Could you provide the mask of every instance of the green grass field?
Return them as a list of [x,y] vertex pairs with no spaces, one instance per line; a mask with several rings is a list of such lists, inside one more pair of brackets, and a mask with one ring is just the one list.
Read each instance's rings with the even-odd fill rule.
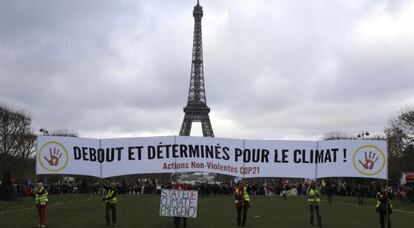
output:
[[[104,227],[104,206],[99,196],[91,195],[74,194],[61,196],[53,195],[49,197],[50,203],[47,210],[48,227],[70,228],[81,227]],[[291,197],[285,202],[279,197],[261,196],[252,201],[252,206],[249,211],[247,227],[267,227],[302,228],[311,227],[308,223],[308,208],[305,199],[301,197]],[[377,214],[374,207],[375,203],[373,199],[365,199],[363,206],[357,206],[355,198],[335,197],[333,205],[327,205],[326,200],[322,200],[321,210],[324,227],[341,228],[372,228],[379,227]],[[171,217],[159,217],[159,195],[145,195],[143,196],[119,196],[118,213],[119,227],[129,227],[162,228],[173,227]],[[229,196],[199,197],[198,210],[198,218],[189,220],[189,227],[196,228],[212,227],[216,228],[225,227],[236,227],[235,222],[236,211],[233,204],[233,197]],[[0,228],[15,228],[34,227],[37,223],[37,217],[32,198],[24,198],[14,202],[0,202]],[[394,209],[392,216],[393,228],[414,228],[414,205],[393,201]]]

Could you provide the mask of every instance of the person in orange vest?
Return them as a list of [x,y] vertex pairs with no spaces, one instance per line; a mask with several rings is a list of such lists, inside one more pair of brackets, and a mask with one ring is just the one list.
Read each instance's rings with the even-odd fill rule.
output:
[[[247,211],[250,207],[250,197],[243,183],[240,181],[237,186],[234,193],[235,197],[235,204],[237,211],[237,225],[240,226],[244,226],[246,225],[247,215]],[[243,212],[243,217],[241,217],[241,216]]]
[[391,228],[391,223],[390,214],[392,214],[392,206],[389,199],[388,193],[388,189],[386,186],[381,192],[377,192],[376,199],[376,211],[379,213],[380,223],[381,228],[385,228],[385,223],[387,220],[387,228]]
[[117,190],[116,185],[115,183],[111,183],[109,188],[104,192],[105,196],[105,197],[102,198],[105,204],[105,214],[106,224],[108,227],[111,223],[110,216],[111,213],[112,221],[112,225],[116,225],[117,223],[116,205],[118,201],[117,198]]
[[307,190],[307,200],[309,204],[310,216],[310,223],[312,227],[314,224],[314,212],[316,211],[317,222],[319,227],[322,227],[322,223],[321,221],[322,219],[320,213],[320,192],[318,188],[316,186],[315,181],[311,181],[310,185]]
[[43,183],[39,182],[37,185],[37,188],[34,195],[36,206],[38,212],[38,216],[39,220],[38,221],[39,227],[45,227],[46,225],[46,209],[48,201],[48,193],[46,189],[44,188]]

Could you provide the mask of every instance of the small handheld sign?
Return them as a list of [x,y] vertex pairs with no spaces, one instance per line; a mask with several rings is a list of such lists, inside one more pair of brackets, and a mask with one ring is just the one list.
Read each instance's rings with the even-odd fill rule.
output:
[[186,217],[197,218],[197,213],[198,207],[197,209],[198,199],[198,191],[190,190],[161,189],[160,206],[160,216],[179,217]]

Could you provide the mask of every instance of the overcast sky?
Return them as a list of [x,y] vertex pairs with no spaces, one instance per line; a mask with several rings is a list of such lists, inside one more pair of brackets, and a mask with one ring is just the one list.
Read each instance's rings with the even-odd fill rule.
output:
[[[340,131],[353,136],[366,129],[372,134],[382,134],[387,122],[403,108],[414,106],[414,1],[410,0],[293,0],[200,0],[204,13],[202,23],[206,93],[213,129],[216,137],[256,139],[319,139],[328,132]],[[182,108],[186,105],[190,78],[193,30],[194,22],[192,13],[196,0],[132,0],[128,1],[80,0],[0,0],[0,102],[25,110],[31,115],[35,131],[42,127],[49,130],[66,129],[78,132],[80,136],[102,138],[117,137],[178,135],[184,115]],[[199,122],[193,129],[192,135],[202,135]]]

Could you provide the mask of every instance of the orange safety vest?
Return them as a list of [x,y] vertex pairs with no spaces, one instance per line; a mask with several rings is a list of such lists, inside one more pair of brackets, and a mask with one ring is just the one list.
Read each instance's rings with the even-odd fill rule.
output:
[[248,202],[250,202],[250,197],[248,193],[247,192],[246,187],[244,187],[243,191],[240,191],[239,188],[236,188],[235,193],[235,203],[237,207],[241,207],[245,201]]

